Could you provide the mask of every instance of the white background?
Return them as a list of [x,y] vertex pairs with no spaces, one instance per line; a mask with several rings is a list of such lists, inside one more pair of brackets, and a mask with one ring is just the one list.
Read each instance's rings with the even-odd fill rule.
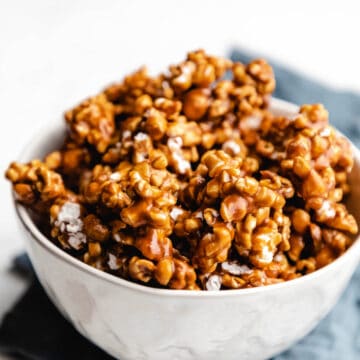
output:
[[[89,95],[93,94],[112,81],[121,79],[123,74],[146,63],[152,71],[157,72],[170,63],[182,59],[187,51],[201,47],[214,54],[224,55],[232,45],[239,45],[272,58],[335,87],[348,88],[360,91],[360,53],[359,49],[360,17],[357,1],[322,1],[308,0],[296,1],[213,1],[209,0],[151,1],[108,1],[0,0],[0,173],[4,171],[11,160],[15,159],[23,147],[38,131],[59,121],[63,111]],[[7,272],[12,256],[23,249],[11,203],[9,185],[0,177],[0,318],[25,286],[21,281]]]

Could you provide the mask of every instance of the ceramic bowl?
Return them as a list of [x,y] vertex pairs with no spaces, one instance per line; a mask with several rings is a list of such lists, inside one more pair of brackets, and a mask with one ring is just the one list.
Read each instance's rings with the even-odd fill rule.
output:
[[[116,358],[123,360],[200,360],[265,359],[283,351],[311,331],[335,304],[346,286],[360,260],[360,241],[359,237],[347,252],[331,264],[313,273],[291,281],[264,287],[216,292],[155,289],[136,284],[95,269],[68,255],[48,240],[36,227],[25,208],[15,203],[29,254],[37,275],[48,295],[60,311],[82,335]],[[51,150],[64,138],[64,127],[47,129],[27,147],[21,161],[39,157]],[[350,209],[360,222],[360,152],[354,148],[355,164],[351,177],[353,189],[349,202]],[[272,111],[277,114],[292,115],[298,110],[295,105],[274,99],[272,103]]]

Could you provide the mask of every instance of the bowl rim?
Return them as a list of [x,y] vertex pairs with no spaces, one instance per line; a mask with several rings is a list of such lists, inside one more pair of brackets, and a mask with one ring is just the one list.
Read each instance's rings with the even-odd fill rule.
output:
[[[313,272],[291,280],[275,284],[257,287],[241,289],[233,289],[218,291],[204,291],[165,289],[151,287],[126,280],[101,270],[95,268],[85,263],[70,255],[58,247],[40,231],[31,218],[29,213],[25,207],[16,201],[15,193],[12,191],[12,198],[17,215],[27,232],[29,232],[31,239],[52,255],[74,268],[102,280],[127,289],[151,295],[171,297],[184,297],[188,298],[209,297],[228,297],[245,295],[257,293],[266,293],[287,287],[293,287],[321,276],[325,273],[343,265],[351,256],[360,257],[360,232],[356,237],[353,244],[342,255],[326,266]],[[270,109],[284,113],[293,114],[297,112],[299,108],[296,104],[272,97],[271,102]],[[20,161],[28,161],[28,154],[33,152],[40,141],[31,141],[23,150],[19,158]],[[354,157],[355,161],[360,165],[360,151],[349,140],[352,145]],[[62,125],[48,132],[53,135],[65,127]],[[41,131],[41,135],[34,139],[42,139],[44,135]]]

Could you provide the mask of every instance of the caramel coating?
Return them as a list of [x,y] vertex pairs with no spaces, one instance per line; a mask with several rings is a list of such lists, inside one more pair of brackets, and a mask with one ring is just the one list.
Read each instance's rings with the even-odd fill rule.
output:
[[12,182],[14,191],[16,195],[17,200],[28,206],[32,206],[47,209],[51,203],[53,201],[65,194],[65,188],[61,175],[51,170],[43,163],[38,160],[34,160],[27,164],[20,164],[15,162],[11,163],[5,174],[7,179]]
[[104,152],[110,143],[111,139],[115,129],[113,105],[109,102],[103,94],[90,98],[65,114],[65,118],[70,130],[70,136],[77,143],[81,145],[87,142],[95,147],[100,153]]
[[348,176],[354,164],[350,144],[328,124],[328,111],[320,104],[304,104],[293,119],[273,115],[268,108],[270,97],[275,88],[275,80],[272,68],[264,59],[258,59],[244,64],[209,55],[201,49],[188,54],[185,60],[157,76],[150,76],[145,67],[125,77],[123,81],[109,86],[99,94],[86,100],[65,114],[68,133],[61,148],[50,153],[42,161],[34,160],[27,164],[11,163],[5,174],[12,184],[17,200],[41,216],[40,228],[54,243],[73,256],[95,268],[144,285],[171,289],[204,290],[237,289],[268,285],[290,280],[312,272],[330,263],[348,249],[359,227],[343,201],[349,192]]

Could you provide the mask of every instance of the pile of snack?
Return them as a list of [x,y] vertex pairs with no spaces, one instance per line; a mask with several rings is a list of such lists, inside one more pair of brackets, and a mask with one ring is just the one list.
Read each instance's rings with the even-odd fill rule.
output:
[[272,69],[265,60],[255,60],[246,65],[210,55],[200,50],[189,53],[185,61],[169,67],[167,72],[154,77],[142,68],[66,113],[67,134],[62,148],[47,155],[42,161],[34,160],[27,164],[12,163],[6,173],[18,200],[38,215],[40,228],[54,243],[73,256],[96,268],[126,279],[151,286],[175,289],[210,290],[246,288],[272,284],[296,278],[327,265],[344,252],[352,243],[351,235],[358,232],[357,223],[344,204],[342,199],[350,191],[347,179],[353,165],[351,145],[328,124],[328,113],[322,105],[303,105],[293,118],[274,116],[269,110],[270,97],[276,85]]

